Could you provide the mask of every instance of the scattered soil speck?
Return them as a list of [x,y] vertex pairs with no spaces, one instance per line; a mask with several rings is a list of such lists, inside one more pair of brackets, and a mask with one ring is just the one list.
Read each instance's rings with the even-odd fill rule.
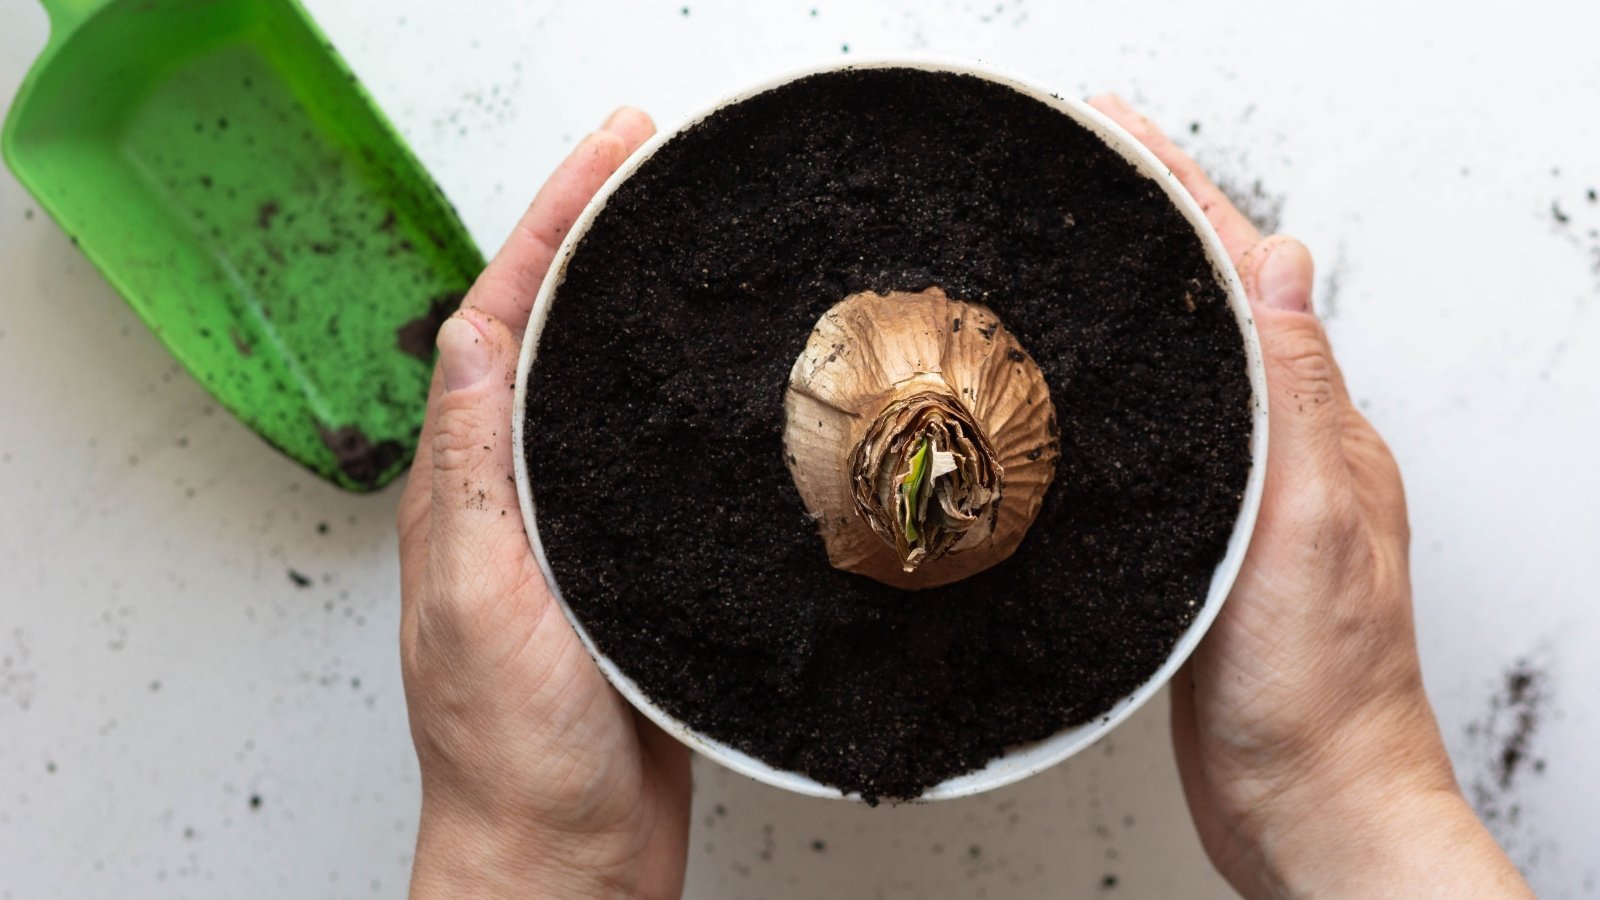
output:
[[1279,231],[1286,198],[1282,195],[1268,192],[1260,178],[1252,179],[1247,186],[1243,181],[1224,174],[1216,176],[1215,182],[1224,195],[1264,234],[1271,234]]
[[1332,262],[1325,271],[1319,291],[1314,301],[1320,318],[1327,320],[1337,317],[1341,291],[1348,269],[1345,244],[1341,241],[1336,251]]
[[1118,879],[1116,875],[1112,874],[1107,874],[1102,878],[1101,885],[1102,889],[1112,889],[1116,887],[1118,883]]
[[[1480,815],[1494,828],[1504,827],[1500,823],[1515,824],[1522,807],[1514,793],[1519,781],[1529,769],[1541,775],[1545,770],[1544,760],[1533,758],[1534,741],[1544,716],[1551,689],[1548,672],[1525,658],[1517,660],[1502,676],[1499,687],[1491,696],[1488,710],[1478,719],[1470,723],[1467,730],[1480,755],[1480,770],[1471,781],[1472,800]],[[1506,835],[1497,834],[1503,841]]]
[[396,440],[373,441],[357,426],[351,425],[338,428],[319,427],[319,433],[324,443],[334,455],[340,471],[359,485],[368,486],[376,484],[389,469],[405,456],[405,448]]
[[1548,209],[1554,224],[1551,232],[1583,253],[1587,269],[1594,280],[1594,292],[1600,297],[1600,223],[1594,219],[1594,207],[1600,196],[1595,188],[1587,188],[1580,199],[1574,198],[1573,205],[1563,206],[1560,199],[1552,200]]
[[313,579],[291,568],[287,570],[288,579],[298,588],[304,589],[310,587],[313,583]]
[[281,212],[281,205],[275,200],[270,200],[260,205],[257,212],[256,223],[259,228],[265,230],[270,228],[273,220]]
[[252,794],[249,798],[248,804],[251,810],[257,810],[261,808],[263,800],[260,794]]

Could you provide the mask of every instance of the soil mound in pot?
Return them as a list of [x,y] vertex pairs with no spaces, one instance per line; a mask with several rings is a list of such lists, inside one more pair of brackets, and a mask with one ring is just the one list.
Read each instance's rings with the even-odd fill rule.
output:
[[[577,248],[557,293],[530,376],[525,447],[542,541],[565,598],[601,649],[664,709],[696,729],[773,764],[876,800],[914,797],[942,780],[980,767],[1007,748],[1101,716],[1154,672],[1200,607],[1231,532],[1250,468],[1250,388],[1242,339],[1198,237],[1158,187],[1075,122],[1024,94],[977,78],[894,68],[812,75],[726,108],[671,140],[614,193]],[[906,593],[832,568],[782,459],[783,395],[788,373],[820,313],[853,292],[920,291],[931,286],[992,307],[1043,369],[1060,422],[1061,460],[1040,515],[1012,558],[978,575],[938,589]]]

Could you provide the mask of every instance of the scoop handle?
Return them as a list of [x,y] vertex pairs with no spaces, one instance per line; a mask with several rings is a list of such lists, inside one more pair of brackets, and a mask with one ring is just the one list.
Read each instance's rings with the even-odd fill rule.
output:
[[74,30],[102,9],[110,4],[114,0],[40,0],[50,19],[53,39],[57,40]]

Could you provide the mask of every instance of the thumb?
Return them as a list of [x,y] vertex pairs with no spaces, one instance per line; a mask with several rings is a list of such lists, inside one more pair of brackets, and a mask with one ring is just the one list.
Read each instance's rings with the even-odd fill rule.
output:
[[1292,237],[1274,234],[1251,247],[1239,261],[1240,275],[1252,304],[1267,373],[1271,466],[1290,476],[1290,484],[1306,484],[1305,478],[1326,477],[1344,469],[1341,436],[1346,397],[1343,382],[1324,328],[1312,310],[1313,260],[1306,246]]
[[491,314],[468,305],[447,319],[437,334],[441,391],[435,400],[428,443],[431,485],[429,540],[430,575],[445,585],[475,584],[489,568],[496,568],[487,557],[502,552],[527,555],[512,470],[511,429],[517,342],[503,323]]
[[1275,234],[1259,241],[1247,250],[1239,261],[1240,275],[1252,304],[1258,307],[1304,313],[1312,312],[1312,289],[1314,274],[1314,262],[1308,248],[1298,240],[1287,235]]

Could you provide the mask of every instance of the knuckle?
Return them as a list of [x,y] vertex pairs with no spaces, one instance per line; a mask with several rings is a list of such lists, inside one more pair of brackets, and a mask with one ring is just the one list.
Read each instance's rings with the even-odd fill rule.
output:
[[1340,559],[1361,544],[1362,527],[1359,501],[1348,482],[1323,472],[1311,472],[1301,479],[1289,496],[1284,524],[1294,533],[1295,539],[1319,554],[1331,554]]
[[1346,452],[1355,462],[1352,469],[1364,483],[1363,488],[1369,500],[1371,513],[1375,521],[1385,532],[1398,538],[1402,547],[1409,546],[1411,534],[1408,510],[1401,473],[1393,456],[1387,452],[1380,439],[1373,435],[1371,442]]
[[1347,482],[1331,483],[1332,479],[1324,479],[1324,484],[1318,496],[1321,512],[1321,524],[1333,548],[1338,552],[1351,552],[1364,542],[1360,539],[1364,533],[1363,520],[1359,498]]
[[475,417],[463,409],[451,410],[442,410],[438,418],[431,448],[435,470],[448,472],[461,471],[471,468],[482,452],[483,443]]
[[1276,329],[1269,343],[1269,375],[1276,375],[1282,388],[1318,400],[1332,398],[1337,380],[1337,368],[1321,325],[1312,318],[1285,328]]

